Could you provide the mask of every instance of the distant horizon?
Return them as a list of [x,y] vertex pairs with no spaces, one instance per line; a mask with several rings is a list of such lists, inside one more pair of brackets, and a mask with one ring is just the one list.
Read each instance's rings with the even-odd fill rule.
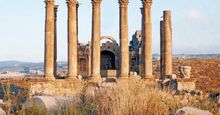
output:
[[[152,11],[152,39],[153,53],[158,55],[160,48],[160,20],[164,10],[171,10],[172,14],[173,42],[173,54],[220,54],[220,34],[219,30],[220,24],[220,4],[219,0],[206,1],[196,0],[171,0],[167,1],[161,0],[153,0]],[[0,14],[0,33],[1,31],[0,40],[0,60],[18,60],[32,62],[43,62],[44,58],[44,43],[45,9],[45,5],[44,0],[23,0],[18,2],[12,1],[1,1],[0,8],[1,13]],[[104,0],[101,5],[101,36],[112,36],[119,43],[119,8],[118,0]],[[66,1],[60,0],[55,0],[59,6],[58,11],[57,23],[58,55],[58,60],[67,60],[67,8]],[[91,41],[91,24],[92,6],[91,1],[79,0],[80,4],[79,9],[79,42],[84,42]],[[142,5],[140,0],[129,0],[129,41],[132,37],[136,30],[141,30],[141,15],[140,8]]]
[[[20,62],[23,63],[21,62],[28,63],[44,63],[44,61],[31,61],[17,60],[0,60],[0,64],[2,62]],[[181,56],[186,55],[187,56],[189,56],[198,55],[196,56],[201,55],[219,55],[220,57],[220,53],[215,53],[217,54],[212,53],[214,54],[173,54],[173,56],[179,56],[177,55]],[[67,62],[67,60],[57,60],[57,62]],[[157,53],[156,53],[154,54],[153,55],[153,56],[157,55],[161,55]],[[210,56],[209,58],[211,58]]]

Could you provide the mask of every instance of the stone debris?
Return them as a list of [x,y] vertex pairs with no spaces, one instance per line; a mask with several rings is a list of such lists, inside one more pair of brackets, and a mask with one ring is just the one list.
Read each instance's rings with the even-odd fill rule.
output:
[[58,72],[57,77],[58,78],[66,78],[67,74],[67,71],[60,71],[62,72]]
[[190,77],[191,71],[191,67],[189,66],[180,66],[179,69],[179,73],[181,78],[185,79],[189,79]]
[[77,79],[82,80],[82,76],[80,74],[79,76],[78,74]]
[[188,81],[190,82],[186,81],[178,81],[177,84],[177,90],[181,90],[179,91],[183,90],[187,90],[192,91],[196,89],[196,85],[194,81]]
[[175,115],[213,115],[213,114],[206,110],[202,110],[192,107],[186,106],[188,107],[184,107],[178,110],[177,111]]
[[3,103],[3,100],[1,98],[0,100],[0,105],[4,104]]

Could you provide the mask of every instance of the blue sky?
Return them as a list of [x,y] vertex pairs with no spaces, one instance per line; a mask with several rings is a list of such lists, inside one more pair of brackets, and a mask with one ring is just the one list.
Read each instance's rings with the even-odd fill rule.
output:
[[[173,50],[175,54],[210,53],[220,53],[220,12],[220,0],[154,0],[152,8],[153,42],[153,53],[159,53],[159,22],[161,18],[163,10],[172,10],[173,44]],[[0,5],[0,61],[7,60],[31,61],[36,62],[43,62],[44,54],[44,40],[45,6],[43,0],[1,0]],[[100,34],[104,35],[113,36],[118,41],[119,28],[118,11],[119,13],[118,4],[118,0],[103,0],[101,11],[102,12],[101,19],[102,30]],[[65,0],[56,0],[56,2],[59,6],[58,13],[58,60],[67,60],[67,8]],[[79,8],[79,42],[88,42],[91,38],[91,0],[78,0],[82,4]],[[141,27],[141,20],[140,7],[142,6],[140,0],[130,0],[129,7],[129,38],[130,40],[133,33]]]

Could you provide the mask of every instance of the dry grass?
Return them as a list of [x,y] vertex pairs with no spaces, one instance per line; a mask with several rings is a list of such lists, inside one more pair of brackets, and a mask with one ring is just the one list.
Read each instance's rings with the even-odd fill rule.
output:
[[[198,108],[205,110],[208,110],[213,113],[217,115],[217,105],[212,101],[207,98],[202,98],[202,99],[195,97],[183,95],[173,95],[173,92],[169,90],[162,90],[153,85],[149,85],[146,81],[132,81],[119,84],[111,89],[107,89],[103,88],[97,89],[95,96],[88,95],[88,87],[89,87],[87,83],[85,83],[83,88],[79,96],[81,101],[74,105],[67,105],[58,113],[61,115],[150,115],[167,115],[171,113],[175,113],[176,110],[185,106],[190,106]],[[38,114],[45,115],[49,114],[46,109],[37,107],[33,104],[30,104],[27,110],[17,108],[16,114],[21,115],[36,115]]]
[[174,99],[172,95],[164,91],[157,89],[158,88],[149,87],[146,83],[142,82],[132,82],[127,85],[123,86],[119,86],[110,91],[102,91],[95,96],[95,103],[96,101],[95,107],[99,115],[136,115],[161,114],[169,114],[171,110],[175,110],[181,106],[177,100]]

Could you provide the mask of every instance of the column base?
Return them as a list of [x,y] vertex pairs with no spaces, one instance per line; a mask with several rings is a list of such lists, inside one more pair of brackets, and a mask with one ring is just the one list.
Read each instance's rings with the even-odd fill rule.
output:
[[153,75],[144,75],[143,74],[142,79],[154,79]]
[[49,80],[55,80],[55,78],[53,74],[52,75],[48,74],[47,73],[44,77]]
[[68,75],[67,78],[67,80],[78,80],[76,75]]
[[129,75],[122,74],[121,76],[120,74],[117,82],[119,84],[123,84],[123,85],[127,84],[130,79]]
[[98,83],[102,82],[102,79],[100,75],[91,75],[89,79],[89,82]]
[[128,79],[129,77],[129,75],[124,74],[120,74],[122,75],[119,75],[119,79]]
[[154,78],[153,75],[147,75],[144,77],[142,77],[142,80],[147,84],[151,86],[156,86],[157,83],[156,83]]

